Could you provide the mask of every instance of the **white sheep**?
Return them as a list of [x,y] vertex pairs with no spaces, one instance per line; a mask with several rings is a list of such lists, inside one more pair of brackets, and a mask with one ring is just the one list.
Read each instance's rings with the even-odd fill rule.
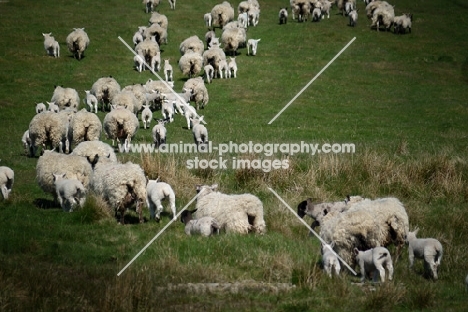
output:
[[212,30],[210,30],[205,33],[205,38],[206,48],[208,49],[212,47],[212,41],[213,43],[214,44],[218,44],[219,46],[219,38],[217,38],[215,32]]
[[135,83],[137,84],[128,85],[123,88],[122,91],[127,91],[132,92],[137,100],[136,109],[141,110],[144,104],[147,104],[146,98],[146,94],[147,92],[145,86],[140,83]]
[[238,22],[243,28],[247,28],[248,26],[248,17],[249,19],[247,12],[243,12],[238,15]]
[[46,51],[47,55],[53,56],[57,59],[60,55],[60,48],[59,44],[52,35],[52,33],[47,33],[49,34],[42,33],[42,34],[44,38],[44,47]]
[[99,118],[96,114],[89,112],[84,108],[74,115],[70,122],[69,128],[70,130],[70,140],[74,146],[75,146],[84,141],[94,141],[100,140],[101,135],[102,131],[102,124]]
[[108,138],[113,140],[114,145],[114,140],[118,140],[120,146],[124,145],[123,146],[125,151],[128,153],[131,140],[135,135],[139,127],[139,123],[138,119],[134,113],[127,109],[122,107],[119,107],[106,114],[104,118],[103,125]]
[[227,1],[225,1],[220,4],[216,5],[215,5],[211,11],[212,21],[212,26],[217,26],[221,28],[223,28],[225,24],[226,24],[233,20],[234,18],[234,10],[230,3]]
[[11,192],[13,186],[14,180],[14,172],[11,168],[4,166],[0,166],[0,187],[2,195],[4,199],[8,199],[9,195]]
[[168,20],[166,15],[158,13],[159,12],[153,12],[149,20],[149,24],[151,25],[153,24],[157,24],[163,28],[167,30],[168,28]]
[[325,14],[327,14],[327,18],[330,18],[330,10],[334,2],[326,0],[321,0],[320,3],[321,3],[321,7],[322,19],[324,18]]
[[287,8],[285,7],[283,8],[281,8],[278,14],[279,20],[279,24],[287,24],[288,14]]
[[168,40],[168,35],[167,30],[168,29],[161,26],[157,23],[154,23],[147,27],[143,35],[144,39],[146,40],[150,40],[158,44],[158,46],[162,44],[167,44]]
[[43,152],[47,146],[54,149],[56,148],[61,152],[67,152],[67,143],[69,143],[68,134],[69,125],[68,124],[68,119],[65,118],[64,115],[48,111],[40,114],[36,114],[32,119],[29,125],[29,136],[31,141],[30,150],[30,157],[35,157],[38,146],[42,146]]
[[419,229],[417,228],[413,231],[408,233],[406,240],[408,244],[409,263],[409,267],[412,268],[414,264],[414,258],[420,259],[424,259],[424,266],[425,274],[431,275],[434,280],[438,280],[438,267],[440,266],[443,254],[443,248],[441,244],[437,239],[431,238],[416,238],[416,234],[418,233]]
[[31,145],[31,140],[29,134],[29,130],[26,130],[23,134],[22,138],[22,142],[26,155],[28,155],[30,151]]
[[81,60],[83,56],[84,52],[87,48],[89,46],[90,42],[89,38],[87,34],[84,30],[84,28],[74,28],[74,30],[66,37],[67,46],[70,52],[79,60]]
[[143,0],[143,4],[145,4],[145,9],[146,13],[150,13],[154,11],[157,6],[159,6],[160,2],[160,0]]
[[56,191],[56,195],[58,199],[60,205],[64,212],[72,212],[76,206],[83,207],[84,203],[86,199],[86,191],[83,185],[79,180],[75,179],[70,179],[66,178],[66,174],[53,174]]
[[166,143],[167,130],[164,125],[168,121],[164,120],[158,120],[158,124],[157,124],[153,127],[152,132],[153,143],[154,143],[156,148],[158,148],[162,145]]
[[332,277],[333,271],[337,277],[338,276],[339,276],[341,268],[340,262],[333,250],[334,243],[329,244],[325,244],[321,243],[322,264],[325,271],[328,275],[330,277]]
[[236,58],[231,56],[228,65],[228,69],[227,73],[228,78],[232,78],[230,77],[236,78],[237,76],[237,70],[238,70],[236,62]]
[[196,112],[195,108],[187,103],[188,104],[183,105],[184,113],[185,118],[186,116],[187,125],[187,129],[191,129],[191,119],[194,119],[198,117],[198,115]]
[[143,123],[145,129],[150,127],[150,125],[152,118],[153,115],[149,105],[143,105],[143,109],[144,108],[141,114],[141,119]]
[[349,12],[356,8],[356,1],[354,0],[337,0],[336,2],[338,10],[343,13],[341,14],[344,16],[348,15]]
[[[160,64],[160,51],[159,44],[151,39],[151,37],[146,37],[146,39],[139,43],[137,45],[135,48],[135,52],[141,57],[143,58],[153,71],[155,70],[159,71],[159,65],[156,63]],[[158,58],[159,58],[159,62],[158,63]]]
[[223,77],[223,71],[224,73],[224,78],[228,78],[228,72],[229,70],[227,60],[221,60],[219,63],[218,73],[220,78],[222,79]]
[[359,251],[356,247],[354,250],[356,257],[356,262],[360,265],[361,278],[361,282],[364,282],[366,278],[372,276],[373,282],[378,282],[378,278],[380,275],[380,281],[384,283],[386,274],[385,271],[385,267],[388,271],[388,279],[392,280],[394,271],[392,259],[389,251],[384,247],[375,247],[365,251]]
[[136,45],[144,40],[143,36],[144,30],[147,28],[145,27],[139,27],[138,31],[135,32],[132,38],[132,41],[134,45],[135,48],[136,46]]
[[[255,56],[257,52],[258,42],[260,42],[261,39],[249,39],[247,43],[247,47],[248,51],[247,55],[251,55]],[[252,54],[250,54],[250,51],[252,51]]]
[[171,64],[169,63],[169,59],[165,59],[164,61],[164,65],[163,69],[166,81],[173,81],[173,68]]
[[95,95],[92,94],[90,90],[85,90],[86,97],[85,98],[85,104],[89,107],[89,111],[92,112],[94,107],[94,111],[97,115],[98,109],[98,101]]
[[142,103],[138,100],[133,92],[128,90],[122,90],[121,92],[115,95],[113,99],[112,104],[114,107],[122,107],[126,108],[132,112],[136,115],[141,111],[142,107]]
[[187,80],[183,85],[183,89],[187,90],[191,90],[191,101],[194,101],[196,105],[197,110],[201,108],[203,109],[208,103],[209,101],[209,96],[208,91],[204,83],[203,77],[195,77],[197,78],[192,78]]
[[192,130],[194,138],[195,143],[199,146],[202,144],[207,144],[208,142],[208,132],[205,126],[201,123],[203,120],[204,116],[201,116],[197,119],[191,119],[192,125]]
[[165,97],[171,103],[173,103],[174,108],[174,112],[175,114],[179,113],[182,115],[184,114],[183,105],[189,103],[192,95],[192,90],[190,89],[182,89],[183,93],[173,93],[175,92],[167,93],[163,93],[161,96]]
[[228,53],[234,56],[237,54],[237,50],[242,47],[245,47],[246,41],[247,41],[246,30],[245,28],[225,28],[221,36],[221,41],[225,53]]
[[258,25],[260,13],[260,9],[255,7],[252,7],[248,12],[248,25],[250,26],[254,26],[254,27]]
[[389,30],[392,25],[394,21],[395,14],[394,13],[394,7],[389,4],[388,2],[384,1],[376,1],[369,3],[366,7],[366,11],[367,17],[371,19],[372,23],[370,28],[376,27],[378,32],[380,28],[380,24],[383,24],[386,30]]
[[175,10],[176,4],[176,0],[168,0],[169,3],[172,10]]
[[294,0],[290,1],[293,17],[294,20],[296,15],[299,22],[302,22],[307,21],[308,18],[311,10],[311,4],[309,0]]
[[181,57],[179,61],[179,69],[181,70],[182,74],[189,77],[190,78],[197,76],[201,71],[203,67],[203,58],[201,54],[196,52],[188,52]]
[[70,108],[76,111],[77,111],[78,107],[79,107],[80,101],[79,95],[76,89],[67,87],[68,88],[65,88],[61,86],[55,86],[53,94],[50,102],[54,102],[59,108],[61,110],[68,108]]
[[106,159],[113,162],[117,162],[117,158],[113,148],[108,144],[104,142],[95,140],[96,141],[84,141],[80,143],[75,147],[70,155],[85,157],[92,165],[95,161],[95,156],[98,155],[100,159]]
[[211,13],[206,13],[204,14],[204,18],[205,26],[209,29],[211,29],[212,25],[212,18]]
[[203,52],[203,63],[206,67],[206,65],[210,65],[214,68],[215,74],[216,75],[219,71],[219,64],[222,60],[226,60],[226,56],[223,50],[217,46],[215,45]]
[[228,233],[234,233],[245,234],[252,232],[262,234],[266,233],[266,225],[264,219],[263,205],[259,198],[251,194],[236,194],[230,195],[221,193],[217,191],[218,185],[214,184],[210,186],[209,185],[197,186],[197,190],[200,194],[197,198],[196,209],[197,209],[195,218],[199,219],[203,217],[208,216],[215,218],[218,222],[220,229],[224,229]]
[[164,120],[169,120],[169,122],[173,122],[175,120],[173,119],[174,113],[174,109],[173,102],[169,100],[166,98],[165,97],[162,101],[162,103],[161,112]]
[[317,22],[321,20],[321,9],[319,8],[314,8],[312,12],[312,21]]
[[133,59],[135,68],[138,72],[142,72],[144,70],[145,66],[145,58],[143,54],[136,54]]
[[42,103],[37,103],[35,107],[36,114],[41,113],[47,111],[47,108],[44,103],[40,102]]
[[114,96],[121,92],[121,87],[119,83],[111,76],[107,77],[102,77],[96,80],[96,82],[92,85],[91,89],[91,93],[97,97],[98,102],[102,103],[102,111],[110,110],[110,103],[112,103]]
[[185,224],[185,233],[190,236],[191,235],[201,235],[207,237],[215,234],[219,234],[219,225],[217,221],[212,217],[208,216],[202,217],[199,219],[193,219],[193,215],[197,210],[190,211],[186,210],[181,213],[181,222]]
[[163,207],[161,201],[167,198],[169,201],[170,206],[173,216],[173,220],[176,220],[176,213],[175,194],[171,186],[164,182],[160,182],[157,180],[149,180],[146,187],[147,195],[147,205],[149,209],[150,213],[150,218],[155,220],[159,222],[161,218],[159,214],[163,211]]
[[353,27],[355,27],[357,23],[358,17],[358,15],[357,10],[353,10],[351,11],[350,11],[348,15],[349,17],[349,25]]
[[204,76],[206,80],[207,83],[211,83],[212,80],[214,76],[214,69],[212,65],[208,64],[209,65],[204,66]]
[[181,42],[179,49],[181,56],[185,54],[190,52],[194,52],[199,54],[202,55],[204,50],[204,44],[202,40],[200,40],[198,36],[195,35],[188,38]]
[[354,0],[353,1],[349,0],[345,3],[345,9],[344,11],[345,15],[349,15],[350,12],[354,10],[356,10],[356,4]]
[[410,34],[411,33],[412,21],[413,15],[410,13],[406,13],[402,15],[394,17],[394,33],[401,34],[402,34],[406,33],[406,29],[408,29]]
[[48,103],[48,107],[47,111],[51,112],[58,113],[60,110],[59,106],[54,103],[56,102],[48,102],[46,101],[47,105]]

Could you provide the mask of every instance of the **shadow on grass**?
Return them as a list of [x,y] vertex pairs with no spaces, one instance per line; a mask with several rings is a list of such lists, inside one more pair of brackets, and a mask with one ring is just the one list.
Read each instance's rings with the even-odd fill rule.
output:
[[48,199],[42,198],[37,198],[35,199],[34,199],[33,203],[37,208],[42,209],[59,209],[60,207],[58,203],[56,201]]

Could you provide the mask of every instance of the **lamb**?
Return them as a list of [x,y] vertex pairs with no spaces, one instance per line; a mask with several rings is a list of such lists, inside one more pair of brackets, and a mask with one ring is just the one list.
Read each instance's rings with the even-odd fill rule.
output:
[[158,43],[152,40],[151,37],[146,37],[146,39],[138,44],[135,48],[135,52],[141,57],[142,57],[149,66],[153,70],[159,71],[160,63],[160,49]]
[[145,58],[143,54],[136,54],[133,59],[135,68],[138,72],[142,72],[144,70],[145,66]]
[[92,112],[94,107],[94,111],[97,115],[98,109],[98,101],[95,95],[91,94],[91,91],[89,90],[85,90],[85,92],[86,96],[84,100],[86,105],[89,107],[89,111]]
[[96,114],[89,112],[84,108],[76,113],[70,123],[69,129],[71,130],[71,136],[70,140],[74,146],[75,146],[84,141],[89,141],[100,140],[102,129],[102,124],[99,118]]
[[250,25],[254,26],[254,27],[258,25],[260,13],[260,9],[255,7],[252,7],[248,12],[248,23],[249,27]]
[[334,243],[329,244],[321,244],[322,264],[325,271],[331,279],[332,275],[333,271],[334,271],[336,276],[339,276],[341,268],[341,266],[337,256],[336,255],[333,251],[333,249]]
[[212,30],[209,31],[207,31],[205,35],[205,39],[206,47],[207,49],[211,48],[213,44],[218,45],[219,48],[219,38],[217,38],[215,32]]
[[112,139],[114,145],[114,140],[119,140],[119,145],[123,145],[125,151],[128,153],[131,140],[135,135],[139,127],[139,122],[136,116],[129,110],[123,107],[119,107],[106,114],[103,124],[106,133],[108,138]]
[[[255,56],[257,52],[258,41],[259,43],[261,39],[249,39],[247,43],[247,47],[248,51],[247,55],[251,55]],[[250,54],[250,49],[252,52],[252,54]]]
[[14,183],[14,171],[10,168],[6,166],[0,166],[0,187],[3,198],[6,200],[8,199],[10,192],[11,194],[12,187]]
[[82,183],[76,179],[66,179],[66,174],[53,174],[56,191],[56,195],[60,204],[60,205],[64,212],[72,212],[76,206],[83,207],[84,203],[86,199],[86,191]]
[[204,116],[201,116],[197,119],[191,119],[192,125],[192,130],[194,138],[195,143],[200,147],[201,144],[207,144],[208,142],[208,132],[206,128],[203,124],[199,123],[203,121]]
[[243,12],[238,15],[238,22],[242,28],[246,28],[248,27],[249,17],[247,13],[248,12]]
[[114,150],[110,145],[106,143],[101,141],[96,140],[94,141],[84,141],[80,143],[75,147],[70,155],[80,156],[86,158],[93,166],[95,159],[96,155],[101,159],[107,159],[108,161],[117,162],[117,158],[115,154]]
[[234,19],[234,10],[230,3],[227,0],[222,3],[214,6],[212,10],[211,9],[212,22],[212,26],[216,25],[220,28],[221,28],[225,27],[223,26],[228,23]]
[[184,83],[183,88],[184,89],[188,90],[192,90],[192,93],[191,100],[195,102],[197,110],[201,108],[203,109],[208,103],[209,102],[209,98],[208,91],[204,83],[204,81],[202,77],[196,77],[198,78],[193,78],[189,79]]
[[158,124],[157,124],[153,127],[152,132],[153,141],[155,145],[156,148],[158,148],[162,145],[166,143],[167,130],[164,125],[167,122],[164,120],[158,120]]
[[44,103],[40,102],[42,103],[37,103],[35,107],[36,114],[41,113],[47,111],[47,109]]
[[198,36],[194,35],[186,39],[180,44],[179,49],[181,56],[189,52],[194,52],[199,54],[202,55],[204,50],[204,44],[202,40],[200,40]]
[[53,56],[57,59],[60,55],[60,48],[59,44],[52,35],[52,33],[47,33],[49,34],[42,33],[44,38],[44,47],[46,51],[47,55]]
[[51,148],[57,148],[61,152],[67,152],[68,134],[68,119],[64,118],[64,115],[52,112],[45,112],[40,114],[36,114],[31,121],[29,125],[29,134],[31,142],[30,147],[30,157],[35,157],[38,146],[42,146],[42,152],[47,146]]
[[157,24],[163,28],[167,30],[168,28],[168,20],[166,16],[157,12],[153,12],[150,19],[149,18],[149,23],[150,25],[155,24]]
[[145,4],[145,9],[146,13],[150,13],[153,12],[156,7],[160,4],[160,0],[143,0],[143,4]]
[[207,216],[203,217],[199,219],[193,219],[192,215],[196,212],[196,208],[195,210],[191,211],[186,210],[182,212],[181,217],[181,222],[185,224],[185,233],[190,236],[191,235],[201,235],[206,237],[211,236],[215,234],[219,234],[219,226],[217,221],[213,217]]
[[223,30],[221,37],[221,42],[224,48],[225,53],[229,53],[234,56],[237,54],[237,50],[241,47],[245,47],[246,41],[247,41],[246,34],[246,28],[228,28]]
[[401,34],[405,34],[407,28],[411,34],[412,20],[413,15],[410,13],[406,13],[400,16],[396,16],[394,19],[394,33]]
[[348,0],[345,4],[345,12],[344,10],[345,15],[349,15],[350,12],[354,10],[356,10],[356,4],[354,0]]
[[312,12],[312,21],[317,22],[321,20],[321,9],[319,8],[314,8]]
[[424,259],[424,266],[425,274],[432,277],[434,280],[438,280],[438,267],[440,266],[443,254],[443,248],[441,244],[437,239],[431,238],[415,238],[419,230],[417,227],[414,231],[408,233],[406,240],[408,244],[409,262],[409,267],[412,268],[414,264],[414,258],[420,259]]
[[31,147],[31,140],[29,134],[29,130],[26,130],[23,134],[22,138],[22,142],[26,155],[28,155]]
[[163,69],[166,81],[173,81],[173,69],[171,64],[170,66],[169,59],[165,59],[164,61],[164,65]]
[[88,36],[86,32],[85,33],[84,28],[74,28],[74,30],[67,36],[66,40],[69,51],[79,60],[81,60],[85,51],[89,45],[90,41]]
[[209,185],[197,186],[197,191],[200,193],[197,199],[196,208],[196,220],[209,215],[218,221],[219,228],[224,230],[228,233],[232,233],[247,234],[251,232],[262,234],[266,233],[266,225],[263,216],[263,204],[256,196],[249,194],[230,195],[221,193],[217,191],[218,185],[214,184],[210,186]]
[[110,76],[108,77],[101,77],[92,85],[91,89],[91,93],[97,98],[98,102],[102,103],[102,111],[105,111],[107,105],[107,110],[110,110],[110,103],[112,103],[114,96],[121,92],[121,87],[114,77]]
[[179,61],[179,68],[183,74],[191,78],[198,75],[201,71],[203,66],[203,59],[202,55],[196,52],[188,52],[181,57]]
[[147,180],[144,171],[139,165],[128,162],[124,164],[99,160],[95,166],[90,184],[90,188],[97,194],[101,195],[102,197],[116,213],[120,213],[120,223],[125,224],[124,216],[126,209],[131,208],[134,204],[139,217],[140,224],[144,222],[142,207],[147,197],[146,188]]
[[170,121],[168,122],[172,122],[175,120],[173,119],[174,113],[174,109],[172,101],[170,101],[166,98],[164,98],[162,102],[162,106],[161,110],[163,118],[163,119],[167,120],[166,119]]
[[149,128],[152,118],[152,112],[150,108],[150,105],[143,105],[143,109],[144,108],[141,114],[141,119],[144,125],[144,129],[146,129],[148,125],[148,129]]
[[162,96],[164,96],[171,103],[173,103],[174,109],[174,113],[179,113],[183,115],[184,111],[182,107],[185,104],[189,103],[191,98],[192,93],[192,89],[185,89],[181,90],[184,92],[180,93],[174,93],[172,92],[167,94],[163,93]]
[[173,10],[175,10],[176,2],[176,0],[168,0],[171,8]]
[[294,20],[294,16],[297,15],[298,21],[301,22],[307,21],[309,14],[311,10],[311,6],[309,0],[294,0],[290,2],[292,10],[293,18]]
[[287,24],[288,14],[287,8],[285,7],[283,8],[281,8],[278,14],[279,20],[279,24]]
[[222,80],[223,76],[223,72],[225,73],[224,77],[227,78],[228,78],[228,64],[226,60],[221,60],[219,63],[218,74],[219,72],[219,76]]
[[162,199],[168,198],[169,200],[171,210],[173,214],[173,220],[176,220],[176,215],[175,194],[171,186],[164,182],[158,182],[158,180],[149,180],[146,188],[147,196],[147,205],[150,211],[150,218],[155,220],[159,222],[161,218],[159,214],[163,211],[163,207],[161,203]]
[[211,29],[212,25],[212,18],[211,13],[206,13],[205,15],[204,13],[204,18],[205,26],[209,29]]
[[398,199],[394,198],[382,198],[374,200],[366,199],[354,204],[346,211],[339,213],[329,213],[323,217],[320,223],[321,227],[320,232],[320,236],[326,241],[334,241],[336,245],[334,249],[337,253],[347,264],[354,263],[353,251],[355,247],[361,250],[365,250],[379,246],[385,247],[392,243],[397,247],[396,259],[398,257],[405,240],[404,239],[409,230],[409,225],[408,216],[404,207]]
[[134,45],[135,48],[136,46],[136,45],[144,40],[143,35],[145,29],[146,31],[146,27],[139,27],[138,31],[135,32],[132,38],[132,41]]
[[214,76],[214,69],[212,65],[209,64],[205,66],[204,67],[205,78],[207,83],[211,83],[212,80]]
[[228,64],[228,69],[227,73],[228,78],[231,78],[231,75],[234,78],[238,77],[237,76],[237,69],[236,58],[234,57],[230,57],[230,60]]
[[75,89],[71,88],[64,88],[61,86],[55,86],[53,94],[51,100],[51,102],[53,102],[58,106],[60,110],[62,110],[66,108],[70,108],[76,111],[77,110],[80,103],[80,100],[78,92]]
[[326,0],[321,0],[320,3],[321,3],[321,7],[322,19],[324,18],[325,14],[327,14],[327,18],[330,18],[330,11],[331,7],[333,4],[333,2]]
[[380,274],[380,281],[383,282],[385,281],[385,267],[388,271],[388,279],[391,280],[393,279],[393,265],[390,253],[385,247],[376,247],[365,251],[359,251],[356,247],[354,250],[356,257],[356,262],[360,265],[361,278],[361,282],[364,282],[367,276],[373,276],[373,282],[378,282],[378,277]]
[[350,11],[348,15],[349,17],[349,24],[351,27],[355,27],[356,23],[357,25],[358,15],[357,10],[353,10],[351,11]]

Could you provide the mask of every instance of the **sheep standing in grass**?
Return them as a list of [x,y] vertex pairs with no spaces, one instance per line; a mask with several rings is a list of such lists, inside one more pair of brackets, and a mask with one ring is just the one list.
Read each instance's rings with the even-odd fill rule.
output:
[[160,215],[163,210],[163,207],[161,201],[167,198],[169,201],[170,206],[173,216],[173,220],[176,220],[176,213],[175,194],[171,186],[164,182],[159,182],[156,180],[149,180],[146,188],[147,194],[147,205],[149,209],[150,213],[150,218],[155,220],[159,222],[161,218]]
[[14,172],[11,168],[4,166],[0,166],[0,187],[2,195],[4,199],[8,199],[9,195],[11,192],[14,181]]
[[52,33],[48,33],[48,34],[43,33],[44,41],[44,47],[46,51],[47,55],[53,56],[56,58],[60,56],[60,48],[59,44],[52,35]]
[[60,204],[60,205],[64,212],[72,212],[76,206],[83,207],[84,203],[86,199],[86,191],[82,183],[76,179],[67,179],[65,174],[53,174],[56,191],[56,195]]
[[75,89],[71,88],[64,88],[61,86],[55,86],[53,94],[50,102],[54,102],[59,108],[61,110],[68,108],[70,108],[76,111],[78,109],[80,102],[79,94],[78,93]]
[[250,26],[254,26],[254,27],[258,25],[260,13],[260,9],[255,7],[254,7],[250,9],[248,13],[248,25]]
[[169,81],[173,81],[173,68],[171,64],[170,66],[169,59],[165,59],[164,61],[164,65],[163,69],[165,77],[166,82]]
[[214,6],[211,12],[212,20],[212,26],[214,27],[215,25],[219,27],[219,28],[223,28],[225,24],[226,24],[234,20],[234,10],[230,3],[227,1],[225,1],[220,4]]
[[70,155],[80,156],[86,158],[92,164],[96,155],[101,159],[106,159],[113,162],[117,162],[117,158],[115,154],[114,149],[108,144],[104,142],[95,140],[97,141],[84,141],[80,143],[75,147]]
[[31,140],[29,134],[29,130],[26,130],[23,134],[22,138],[22,142],[26,155],[28,155],[30,151],[31,145]]
[[142,26],[144,27],[139,27],[138,31],[135,32],[132,38],[132,41],[134,45],[135,48],[136,46],[136,45],[144,40],[143,35],[143,34],[146,29],[146,27]]
[[65,120],[63,115],[59,115],[58,113],[50,112],[45,112],[40,114],[36,114],[32,119],[29,125],[29,134],[31,142],[30,149],[30,157],[35,157],[38,146],[42,146],[42,151],[45,151],[46,146],[53,149],[57,148],[61,152],[66,152],[66,146],[68,141],[68,120]]
[[112,103],[114,97],[121,91],[121,87],[114,77],[110,76],[108,77],[101,77],[92,85],[91,89],[91,93],[97,97],[98,102],[102,103],[102,111],[110,110],[110,103]]
[[372,20],[371,28],[376,27],[378,32],[382,23],[388,31],[393,23],[395,15],[394,12],[394,7],[389,4],[388,2],[384,1],[373,1],[366,6],[366,16]]
[[211,236],[215,234],[219,234],[219,225],[217,221],[212,217],[208,216],[202,217],[199,219],[193,219],[192,215],[196,212],[196,208],[195,210],[191,211],[186,210],[182,212],[181,217],[181,222],[185,224],[185,233],[190,236],[191,235],[201,235],[206,237]]
[[135,68],[138,72],[142,72],[144,70],[145,66],[145,58],[143,54],[136,54],[133,59]]
[[135,83],[137,84],[128,85],[123,88],[122,91],[128,91],[132,93],[135,97],[137,101],[137,103],[135,107],[139,110],[141,110],[144,104],[147,104],[146,99],[146,90],[144,86],[140,83]]
[[192,125],[192,130],[194,138],[195,143],[199,146],[202,144],[207,144],[208,142],[208,132],[205,126],[201,123],[203,120],[203,116],[202,116],[197,119],[191,119]]
[[334,243],[330,244],[323,244],[322,242],[321,248],[322,260],[322,264],[325,271],[328,275],[330,277],[332,277],[333,271],[337,277],[338,276],[339,276],[341,268],[341,266],[338,258],[334,252],[333,253],[333,249]]
[[103,124],[106,133],[108,138],[113,140],[114,145],[114,140],[118,140],[119,145],[123,146],[125,151],[128,153],[131,140],[135,135],[139,127],[139,122],[136,116],[129,110],[123,107],[119,107],[106,114]]
[[357,10],[353,10],[351,11],[350,11],[348,15],[349,17],[349,24],[351,27],[355,27],[357,23],[358,17],[358,15]]
[[308,18],[311,10],[311,4],[309,0],[294,0],[290,2],[292,8],[293,20],[296,14],[299,22],[302,22],[307,21]]
[[[249,39],[247,43],[247,47],[248,51],[247,55],[251,55],[255,56],[257,52],[258,42],[260,42],[261,39]],[[250,52],[251,50],[251,54]]]
[[143,0],[143,4],[145,4],[145,9],[146,13],[150,13],[153,12],[156,7],[159,6],[160,2],[160,0]]
[[394,270],[392,260],[389,251],[384,247],[377,247],[364,251],[360,251],[355,248],[354,250],[356,257],[356,262],[360,265],[361,278],[361,282],[364,282],[366,278],[372,276],[373,282],[378,282],[378,278],[380,274],[380,281],[384,283],[386,274],[384,269],[386,268],[388,272],[388,279],[391,280],[393,279],[393,274]]
[[44,103],[37,103],[35,108],[36,114],[41,113],[47,111],[47,109]]
[[143,105],[143,109],[144,108],[141,114],[141,119],[143,123],[145,129],[150,127],[150,125],[152,118],[153,115],[149,105]]
[[[146,39],[138,44],[135,48],[135,52],[141,57],[143,58],[153,71],[155,70],[159,71],[160,55],[160,49],[158,43],[154,41],[149,37],[146,37]],[[159,61],[158,63],[158,59],[159,57]]]
[[167,130],[164,125],[165,125],[166,121],[164,120],[158,120],[158,123],[153,127],[152,132],[153,143],[154,143],[156,148],[158,148],[162,145],[166,143]]
[[195,77],[197,78],[192,78],[187,80],[183,85],[183,89],[187,90],[191,90],[191,101],[194,101],[196,106],[197,110],[201,108],[203,109],[208,103],[209,102],[209,98],[208,91],[204,83],[203,77]]
[[424,269],[426,274],[436,280],[438,279],[438,268],[441,262],[443,254],[443,248],[441,244],[437,239],[431,238],[416,238],[416,235],[419,230],[417,227],[413,232],[409,232],[407,236],[406,241],[408,243],[409,263],[409,267],[412,268],[414,264],[414,258],[420,259],[424,259]]
[[222,60],[226,60],[226,56],[223,50],[217,46],[214,46],[203,52],[203,64],[206,65],[210,65],[214,68],[215,74],[216,75],[219,71],[219,64]]
[[406,13],[400,16],[396,16],[394,19],[394,33],[399,34],[405,34],[407,28],[411,34],[412,20],[413,15],[409,13]]
[[115,107],[125,107],[136,115],[140,112],[142,108],[142,104],[138,100],[133,92],[128,90],[122,90],[120,93],[116,94],[113,100],[112,105]]
[[312,20],[313,22],[317,22],[321,20],[321,8],[314,8],[312,12]]
[[166,16],[166,15],[158,13],[159,12],[153,12],[150,19],[149,18],[149,23],[150,25],[154,24],[157,24],[163,28],[167,30],[168,28],[168,20]]
[[208,64],[209,65],[204,66],[204,76],[206,80],[207,83],[211,83],[212,80],[214,76],[214,69],[212,65]]
[[91,91],[89,90],[85,90],[86,97],[85,98],[85,104],[89,107],[89,111],[92,112],[94,107],[94,111],[97,115],[98,109],[98,101],[95,95],[91,94]]
[[256,196],[249,194],[230,195],[221,193],[217,191],[218,184],[210,185],[197,186],[197,191],[200,193],[197,199],[196,208],[196,219],[208,216],[215,218],[218,222],[220,229],[224,229],[228,233],[234,233],[245,234],[252,232],[262,234],[266,233],[266,227],[264,219],[263,206],[262,202]]
[[83,56],[84,52],[87,48],[90,42],[89,38],[87,34],[84,30],[84,28],[74,28],[74,31],[69,34],[66,39],[68,50],[79,60],[81,60]]
[[230,77],[236,78],[237,76],[237,69],[236,58],[231,56],[228,65],[227,78],[232,78]]
[[155,42],[159,45],[163,44],[167,44],[167,36],[168,36],[167,32],[167,28],[161,27],[159,23],[155,23],[148,27],[147,27],[143,36],[146,40],[151,40]]
[[70,140],[74,146],[75,146],[84,141],[96,141],[100,140],[102,129],[102,124],[99,118],[96,114],[89,112],[84,108],[76,113],[70,123],[69,129],[70,129],[71,136]]
[[221,79],[223,78],[223,72],[224,74],[224,78],[228,78],[228,64],[226,60],[221,60],[219,63],[219,65],[218,74]]
[[221,42],[224,48],[223,48],[225,53],[228,53],[233,56],[237,55],[237,50],[242,47],[245,47],[246,41],[247,41],[246,30],[245,28],[225,28],[221,36]]
[[333,2],[326,0],[321,0],[320,3],[321,3],[322,19],[324,18],[325,14],[327,14],[327,18],[330,18],[330,10],[333,4]]
[[211,29],[212,25],[212,18],[211,13],[205,13],[204,15],[204,19],[205,25],[207,28],[207,29]]
[[198,53],[198,54],[202,55],[204,50],[204,44],[202,40],[200,40],[198,36],[194,35],[182,41],[179,47],[179,50],[182,56],[187,53],[192,52]]
[[279,24],[287,24],[288,14],[287,8],[285,7],[283,8],[281,8],[278,14],[279,20]]
[[189,77],[190,78],[197,76],[201,71],[203,67],[203,59],[202,55],[196,52],[188,52],[181,57],[179,61],[179,69],[181,70],[182,74]]
[[168,0],[169,3],[172,10],[175,10],[176,4],[176,0]]

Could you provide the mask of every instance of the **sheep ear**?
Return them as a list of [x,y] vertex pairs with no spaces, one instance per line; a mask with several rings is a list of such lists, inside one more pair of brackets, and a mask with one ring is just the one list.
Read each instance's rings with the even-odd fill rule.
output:
[[359,250],[356,248],[354,248],[354,252],[357,256],[359,254]]

